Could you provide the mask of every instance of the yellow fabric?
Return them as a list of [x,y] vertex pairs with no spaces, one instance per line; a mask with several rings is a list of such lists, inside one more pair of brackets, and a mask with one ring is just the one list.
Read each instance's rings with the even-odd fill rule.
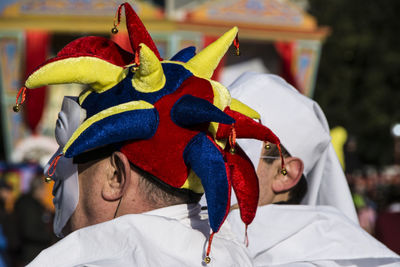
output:
[[79,97],[79,104],[82,105],[85,100],[92,92],[91,90],[87,90],[87,91],[82,92],[80,96]]
[[231,104],[231,96],[229,92],[225,86],[218,82],[213,80],[209,80],[209,81],[212,86],[213,91],[214,95],[213,104],[221,110],[224,110],[227,106]]
[[231,102],[230,106],[231,110],[233,110],[241,113],[253,119],[259,119],[261,118],[259,113],[253,109],[236,99],[232,98],[231,97]]
[[217,40],[205,48],[196,55],[185,64],[185,67],[189,70],[195,75],[202,78],[211,78],[212,74],[222,58],[232,43],[238,31],[238,27],[234,27],[227,32]]
[[85,56],[83,57],[69,58],[49,63],[40,68],[36,71],[26,80],[25,85],[28,88],[32,89],[51,84],[61,84],[70,83],[89,84],[95,91],[102,92],[112,87],[118,83],[124,78],[126,77],[126,71],[121,67],[117,66],[99,58]]
[[195,174],[193,170],[191,170],[186,181],[185,182],[181,187],[183,189],[188,189],[196,193],[204,193],[204,189],[201,182],[200,178]]
[[68,141],[63,150],[64,155],[68,149],[82,133],[94,123],[99,121],[105,118],[110,116],[128,111],[135,110],[151,109],[155,107],[149,103],[145,101],[139,100],[141,101],[133,101],[114,106],[104,110],[91,117],[82,123],[77,130],[76,130]]
[[334,127],[336,128],[331,129],[330,134],[332,139],[331,140],[333,147],[336,153],[341,165],[343,169],[345,168],[344,149],[344,144],[346,143],[347,139],[347,133],[346,129],[341,126]]
[[[231,97],[229,91],[226,89],[227,88],[218,82],[211,80],[208,81],[211,83],[214,95],[213,104],[221,110],[223,111],[229,104],[230,106]],[[216,133],[217,132],[219,123],[215,122],[211,122],[208,129],[215,139]],[[226,140],[215,140],[216,142],[220,147],[224,149],[226,145]]]
[[135,74],[132,80],[132,84],[135,89],[140,92],[147,93],[155,92],[163,88],[166,82],[166,80],[161,64],[159,60],[151,50],[144,44],[140,44],[141,48],[139,57],[140,61],[140,66],[138,70]]

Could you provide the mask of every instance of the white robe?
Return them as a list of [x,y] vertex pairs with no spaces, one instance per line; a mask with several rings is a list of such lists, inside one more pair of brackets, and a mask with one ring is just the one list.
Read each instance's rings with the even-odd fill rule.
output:
[[245,247],[237,241],[229,226],[224,223],[219,232],[215,234],[212,243],[210,256],[212,261],[207,265],[203,261],[207,247],[210,230],[207,217],[200,213],[200,205],[178,205],[160,209],[141,214],[124,215],[113,220],[80,229],[72,233],[49,248],[41,252],[35,260],[27,266],[37,267],[75,266],[156,266],[252,266],[252,262]]
[[[249,251],[253,258],[255,266],[366,266],[400,266],[400,257],[374,238],[334,207],[324,206],[284,205],[266,205],[258,208],[256,217],[248,229]],[[243,241],[245,225],[240,220],[239,210],[233,210],[227,217],[232,229]]]

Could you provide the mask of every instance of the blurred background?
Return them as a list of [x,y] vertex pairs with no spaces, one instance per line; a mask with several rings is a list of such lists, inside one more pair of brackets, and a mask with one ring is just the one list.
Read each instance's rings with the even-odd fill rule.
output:
[[[214,74],[214,78],[227,86],[244,71],[273,73],[282,76],[302,93],[316,100],[325,112],[331,128],[332,140],[349,182],[362,227],[396,252],[400,253],[400,103],[400,39],[399,35],[400,23],[396,15],[400,10],[400,1],[394,0],[377,1],[371,0],[214,0],[165,0],[143,1],[130,1],[155,41],[162,57],[168,59],[182,48],[193,45],[200,49],[213,41],[232,26],[238,25],[241,55],[236,57],[234,46],[226,55]],[[57,240],[52,234],[52,215],[54,211],[51,194],[52,184],[43,183],[43,167],[58,147],[54,139],[54,130],[63,95],[78,95],[82,88],[78,85],[64,85],[50,86],[27,92],[27,98],[20,113],[13,112],[16,97],[26,78],[40,63],[56,54],[64,45],[81,36],[98,35],[110,38],[127,50],[131,50],[123,20],[119,28],[119,34],[111,35],[117,5],[125,1],[93,0],[0,0],[0,7],[0,227],[0,266],[21,266],[33,259],[40,251]]]

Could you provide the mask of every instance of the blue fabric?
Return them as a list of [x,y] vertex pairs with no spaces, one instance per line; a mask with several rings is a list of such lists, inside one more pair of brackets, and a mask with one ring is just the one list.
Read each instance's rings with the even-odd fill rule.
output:
[[171,110],[171,119],[178,125],[182,127],[192,126],[198,124],[206,122],[217,122],[225,124],[231,124],[235,122],[235,120],[205,99],[200,98],[189,95],[184,95],[175,103]]
[[196,52],[196,48],[194,46],[190,46],[190,47],[185,48],[180,51],[171,58],[171,61],[178,61],[185,62],[185,63],[195,56],[196,55],[195,50]]
[[65,156],[69,158],[73,157],[87,150],[119,142],[136,139],[147,139],[152,137],[157,130],[159,119],[158,114],[156,109],[143,109],[139,110],[134,110],[112,115],[94,123],[83,132],[67,150]]
[[221,153],[218,149],[207,137],[204,133],[200,133],[192,138],[186,147],[183,154],[185,164],[192,169],[201,180],[204,189],[207,202],[210,225],[214,232],[218,231],[226,215],[228,203],[228,194],[230,189],[229,185],[223,157]]
[[152,93],[144,93],[137,91],[132,87],[132,83],[131,81],[134,73],[130,71],[126,78],[112,88],[102,93],[98,93],[94,92],[88,95],[82,105],[83,108],[86,109],[88,118],[107,108],[131,101],[139,100],[143,100],[153,104],[159,100],[163,96],[173,93],[179,88],[183,81],[193,75],[192,73],[179,64],[163,63],[162,65],[166,79],[166,83],[163,89]]

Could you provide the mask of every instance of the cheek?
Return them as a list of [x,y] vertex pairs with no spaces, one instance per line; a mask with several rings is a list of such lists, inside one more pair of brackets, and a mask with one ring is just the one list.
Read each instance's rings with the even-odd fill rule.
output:
[[268,177],[268,164],[267,164],[262,160],[260,160],[257,169],[257,175],[259,182],[260,191],[265,189],[268,185],[269,180]]
[[78,204],[71,218],[70,224],[72,231],[74,231],[83,227],[88,226],[94,223],[95,219],[94,211],[96,210],[96,205],[99,201],[98,197],[99,193],[95,193],[99,191],[97,182],[96,184],[93,180],[96,174],[94,170],[89,168],[81,172],[80,172],[78,176],[79,184],[79,199]]
[[98,173],[97,173],[95,167],[94,169],[90,169],[85,172],[81,175],[79,173],[80,194],[79,199],[79,203],[84,214],[89,217],[92,216],[93,211],[96,210],[96,205],[99,201],[99,197],[101,193],[100,183],[97,183],[95,180],[96,177],[100,178]]
[[266,163],[264,160],[260,160],[257,170],[257,174],[259,181],[260,192],[261,191],[267,191],[271,189],[274,178],[277,172],[277,167],[279,164],[279,162],[274,162],[271,164]]
[[77,206],[70,219],[70,224],[69,222],[70,230],[74,231],[89,225],[89,218],[87,210],[88,210],[87,197],[87,196],[84,192],[84,190],[82,190],[84,186],[81,181],[82,180],[79,176],[79,200]]

